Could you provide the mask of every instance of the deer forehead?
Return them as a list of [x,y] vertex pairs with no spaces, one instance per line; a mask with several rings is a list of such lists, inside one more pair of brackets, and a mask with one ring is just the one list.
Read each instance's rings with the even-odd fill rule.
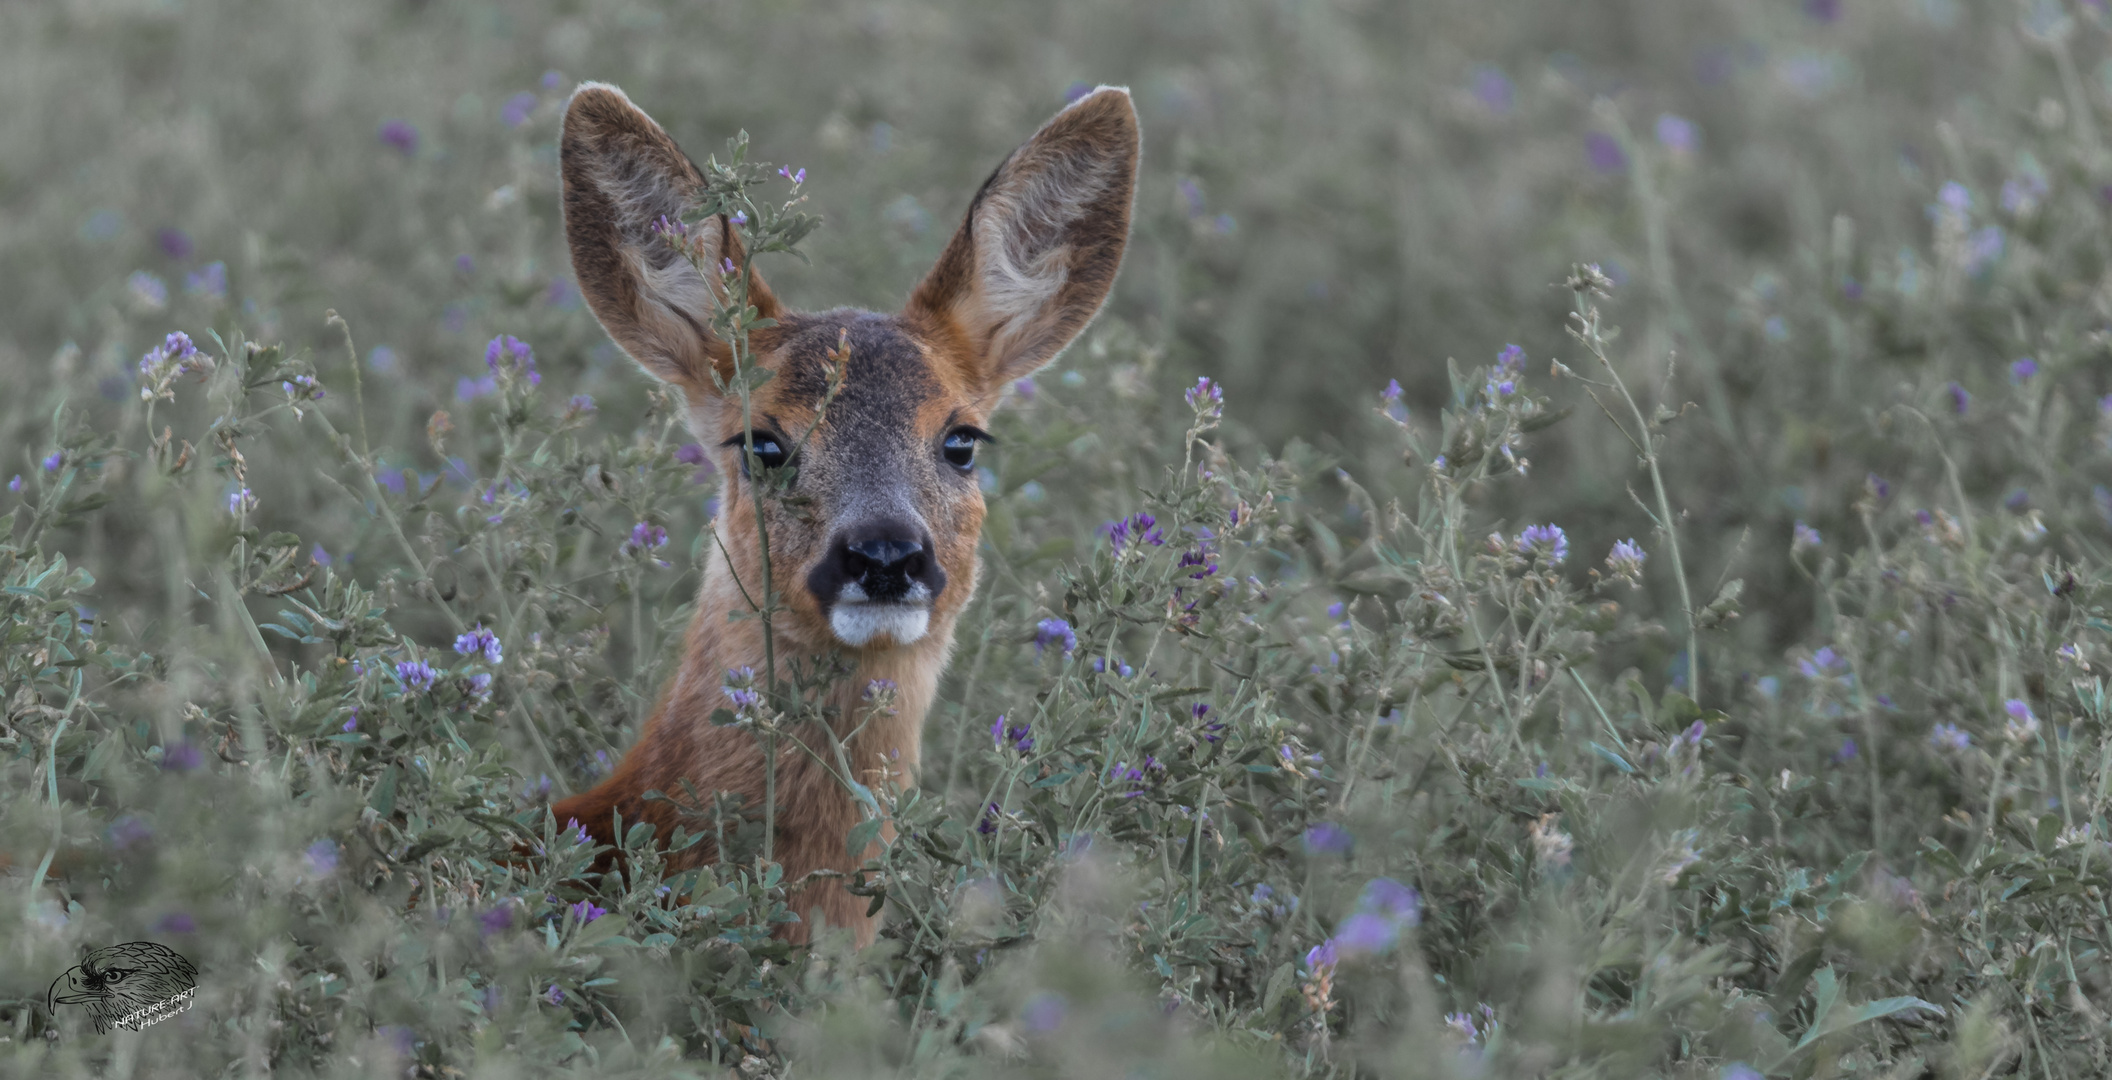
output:
[[[803,449],[802,480],[847,485],[879,479],[926,481],[941,478],[936,442],[955,426],[984,424],[988,408],[945,342],[933,342],[899,318],[860,311],[836,311],[813,315],[786,315],[760,360],[776,373],[753,399],[753,412],[795,442],[821,417]],[[823,411],[831,353],[842,341],[850,348],[842,386]],[[727,410],[725,439],[739,436],[741,419],[737,407]]]

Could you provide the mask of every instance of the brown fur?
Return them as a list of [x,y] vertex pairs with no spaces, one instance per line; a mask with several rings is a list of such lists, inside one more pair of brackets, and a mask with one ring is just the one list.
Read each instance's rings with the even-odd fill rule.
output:
[[[772,580],[788,610],[775,619],[779,664],[839,649],[855,670],[828,692],[840,733],[866,722],[845,747],[857,779],[871,786],[915,781],[923,724],[980,569],[976,550],[985,509],[976,483],[936,461],[940,442],[954,426],[985,424],[1008,383],[1046,364],[1091,320],[1111,288],[1127,236],[1138,152],[1138,125],[1126,91],[1104,87],[1063,111],[1002,163],[975,197],[959,230],[899,316],[840,310],[805,316],[785,311],[760,279],[752,284],[752,302],[781,325],[750,336],[754,361],[779,373],[751,401],[753,415],[795,441],[814,423],[820,393],[814,354],[846,332],[853,346],[844,391],[803,450],[796,491],[810,501],[807,517],[767,505]],[[758,589],[763,568],[753,497],[728,440],[742,434],[739,402],[718,396],[709,373],[731,363],[731,350],[709,331],[715,289],[648,228],[657,216],[678,217],[702,176],[665,132],[612,86],[586,83],[569,103],[560,146],[566,230],[581,291],[608,333],[650,373],[683,391],[690,425],[726,479],[710,557],[680,666],[633,748],[604,782],[551,808],[558,822],[575,820],[602,843],[615,839],[614,823],[652,822],[662,842],[684,821],[668,802],[642,800],[649,789],[680,799],[685,778],[701,792],[738,791],[752,809],[764,804],[764,757],[753,733],[710,724],[729,668],[766,666],[759,623],[728,617],[749,607],[738,583]],[[883,634],[859,649],[842,645],[805,582],[838,529],[876,499],[907,507],[926,526],[947,582],[930,605],[928,630],[908,645]],[[844,840],[862,813],[848,790],[791,739],[833,765],[833,751],[821,731],[794,731],[778,752],[775,854],[791,882],[816,869],[853,870]],[[871,942],[877,925],[837,880],[819,879],[791,898],[794,910],[853,930],[859,945]],[[885,678],[899,687],[895,715],[867,717],[861,695],[871,680]],[[739,235],[718,217],[705,226],[713,259],[739,253]],[[684,853],[683,867],[714,859],[709,841]],[[804,942],[810,922],[786,926],[784,936]]]

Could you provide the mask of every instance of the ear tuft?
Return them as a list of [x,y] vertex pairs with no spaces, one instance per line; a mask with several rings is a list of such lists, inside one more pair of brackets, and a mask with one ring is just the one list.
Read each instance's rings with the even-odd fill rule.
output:
[[962,225],[910,300],[908,313],[956,329],[974,355],[976,377],[990,390],[1049,363],[1091,320],[1110,292],[1128,237],[1140,141],[1137,119],[1127,89],[1105,85],[1064,108],[1001,164],[974,198]]
[[[559,145],[565,226],[576,278],[587,303],[612,338],[648,372],[697,396],[714,393],[710,370],[726,350],[709,329],[719,289],[652,228],[657,220],[679,221],[703,181],[701,173],[663,129],[612,85],[587,81],[576,89],[567,106]],[[709,261],[739,255],[738,238],[720,217],[692,227],[701,231]],[[758,278],[751,285],[751,299],[766,316],[775,315],[775,300]]]

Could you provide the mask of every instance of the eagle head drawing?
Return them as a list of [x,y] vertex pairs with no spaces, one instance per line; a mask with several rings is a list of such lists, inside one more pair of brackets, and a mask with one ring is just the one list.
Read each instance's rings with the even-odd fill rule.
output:
[[134,942],[98,949],[54,981],[47,1002],[55,1013],[57,1004],[80,1004],[87,1007],[99,1033],[106,1033],[136,1012],[169,1000],[196,987],[196,970],[190,961],[166,946],[151,942]]

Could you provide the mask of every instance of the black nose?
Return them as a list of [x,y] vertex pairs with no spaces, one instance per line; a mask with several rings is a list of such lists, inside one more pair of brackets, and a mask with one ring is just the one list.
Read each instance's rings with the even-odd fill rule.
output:
[[916,599],[928,602],[937,598],[947,578],[933,557],[930,535],[906,522],[882,520],[847,530],[832,540],[828,555],[810,572],[808,584],[815,597],[826,606],[845,598],[845,591],[854,584],[858,588],[848,599],[884,602],[905,600],[921,583],[925,593]]
[[892,539],[877,539],[848,543],[844,546],[849,560],[853,565],[862,560],[870,569],[889,570],[901,563],[923,553],[923,545],[916,541]]

